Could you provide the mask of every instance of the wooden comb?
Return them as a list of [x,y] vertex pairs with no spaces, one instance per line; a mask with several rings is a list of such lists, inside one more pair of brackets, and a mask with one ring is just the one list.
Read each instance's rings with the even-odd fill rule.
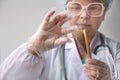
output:
[[73,37],[75,41],[75,43],[77,47],[78,52],[81,59],[84,60],[87,58],[91,58],[90,48],[89,44],[89,40],[88,35],[86,30],[79,30],[75,32],[73,32]]

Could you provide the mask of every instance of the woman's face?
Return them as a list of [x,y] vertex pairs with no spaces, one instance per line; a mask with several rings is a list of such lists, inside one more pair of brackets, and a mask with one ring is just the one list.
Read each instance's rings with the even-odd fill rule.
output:
[[[76,25],[81,29],[86,29],[88,32],[89,37],[91,37],[92,38],[97,31],[101,23],[104,19],[104,17],[105,13],[103,11],[103,14],[101,16],[95,17],[90,16],[84,8],[79,14],[72,19],[70,21],[70,25]],[[75,2],[82,4],[80,5],[86,6],[90,3],[92,3],[90,1],[86,0],[74,0],[70,1],[71,3],[72,1]],[[67,10],[69,11],[68,7]],[[68,1],[67,5],[69,3]],[[73,6],[75,6],[74,4]],[[94,7],[93,8],[94,10]]]

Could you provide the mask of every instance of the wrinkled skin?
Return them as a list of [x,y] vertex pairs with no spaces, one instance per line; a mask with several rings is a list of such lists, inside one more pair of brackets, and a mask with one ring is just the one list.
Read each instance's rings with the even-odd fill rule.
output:
[[107,64],[105,64],[105,63],[95,59],[88,59],[86,64],[84,64],[84,70],[87,75],[88,75],[89,79],[90,80],[96,80],[94,79],[99,80],[111,80],[111,77],[110,70]]

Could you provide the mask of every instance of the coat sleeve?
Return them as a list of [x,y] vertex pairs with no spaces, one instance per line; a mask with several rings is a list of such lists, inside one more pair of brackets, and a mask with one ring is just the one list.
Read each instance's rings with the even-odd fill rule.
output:
[[40,57],[35,56],[29,53],[26,48],[26,44],[24,44],[22,45],[13,51],[5,60],[0,66],[0,80],[39,80],[40,75],[45,63],[45,60],[43,55]]
[[116,69],[118,76],[119,80],[120,80],[120,43],[118,44],[117,45],[117,49],[115,59]]

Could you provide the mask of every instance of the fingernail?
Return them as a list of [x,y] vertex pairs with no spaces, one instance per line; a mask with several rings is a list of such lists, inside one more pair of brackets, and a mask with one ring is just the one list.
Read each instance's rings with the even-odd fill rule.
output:
[[56,9],[56,7],[53,7],[51,10],[55,11]]
[[71,17],[72,18],[76,16],[76,15],[68,11],[64,11],[66,15]]

